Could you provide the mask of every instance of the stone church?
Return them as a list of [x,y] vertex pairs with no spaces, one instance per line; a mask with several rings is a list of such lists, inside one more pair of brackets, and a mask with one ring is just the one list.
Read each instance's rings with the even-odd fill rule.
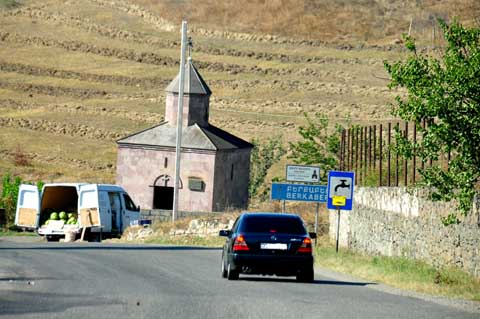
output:
[[[178,209],[182,211],[203,212],[222,211],[229,207],[246,208],[248,201],[248,191],[250,164],[250,156],[253,145],[221,129],[209,124],[209,100],[212,92],[190,59],[185,63],[183,121],[181,149],[180,180]],[[175,162],[176,130],[180,74],[166,87],[166,98],[165,121],[155,126],[133,134],[117,141],[118,152],[116,182],[129,192],[135,201],[144,209],[162,209],[171,210],[173,205]]]

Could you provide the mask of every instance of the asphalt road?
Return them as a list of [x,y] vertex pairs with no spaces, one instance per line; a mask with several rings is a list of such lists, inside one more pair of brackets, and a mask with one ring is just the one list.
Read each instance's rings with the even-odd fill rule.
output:
[[217,318],[275,318],[435,318],[479,318],[480,314],[468,312],[415,298],[396,295],[375,289],[375,284],[323,277],[319,269],[313,284],[297,283],[293,278],[261,277],[240,277],[240,281],[228,281],[220,277],[220,265],[221,251],[217,249],[202,249],[190,247],[179,247],[93,243],[54,243],[34,242],[30,239],[9,239],[0,237],[0,318]]

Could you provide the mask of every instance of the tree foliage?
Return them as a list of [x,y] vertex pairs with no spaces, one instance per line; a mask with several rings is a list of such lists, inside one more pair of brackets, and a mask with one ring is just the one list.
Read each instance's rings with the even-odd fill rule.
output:
[[273,137],[262,143],[256,139],[251,142],[254,146],[251,154],[250,175],[249,194],[251,198],[257,196],[262,185],[265,181],[268,171],[273,165],[279,161],[282,156],[286,153],[286,151],[282,144],[280,137]]
[[0,207],[5,208],[6,218],[6,225],[12,225],[14,222],[19,187],[22,182],[21,178],[17,176],[14,179],[10,174],[6,173],[2,178],[2,195],[0,198]]
[[320,179],[321,182],[327,182],[328,176],[328,171],[337,168],[338,160],[338,153],[340,145],[340,136],[342,127],[337,125],[333,133],[328,132],[328,118],[318,112],[312,117],[304,114],[307,122],[307,126],[300,126],[299,130],[302,140],[298,142],[289,142],[291,153],[289,156],[296,164],[317,165],[321,166]]
[[[18,196],[19,192],[19,188],[21,184],[35,184],[30,182],[25,182],[21,177],[17,176],[14,177],[9,174],[11,173],[6,173],[2,178],[2,190],[0,200],[0,208],[4,208],[6,215],[6,226],[8,227],[13,225],[15,220],[16,209]],[[37,188],[41,191],[45,182],[39,180],[36,184]]]
[[[405,97],[397,96],[394,114],[407,121],[416,121],[417,130],[423,138],[415,144],[400,134],[396,135],[400,146],[397,151],[408,159],[416,155],[425,163],[431,160],[436,164],[419,171],[423,179],[423,184],[430,189],[431,199],[447,201],[456,200],[460,212],[465,215],[470,211],[480,176],[480,28],[465,28],[454,20],[450,25],[440,20],[439,22],[447,44],[439,58],[417,53],[414,38],[405,36],[406,47],[412,53],[406,60],[393,63],[385,63],[386,68],[392,79],[390,84],[391,88],[402,87],[408,92]],[[453,154],[446,168],[438,162],[439,154]],[[456,214],[452,214],[444,220],[446,224],[458,221]],[[428,124],[425,129],[419,124],[425,120]]]

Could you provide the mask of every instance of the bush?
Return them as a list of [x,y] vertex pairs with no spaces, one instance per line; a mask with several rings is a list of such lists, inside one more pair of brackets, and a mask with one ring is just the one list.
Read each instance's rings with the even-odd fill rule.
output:
[[20,6],[20,3],[18,1],[14,0],[0,0],[0,9],[3,8],[12,9]]
[[8,173],[2,177],[2,195],[0,199],[0,207],[5,208],[6,226],[10,226],[13,225],[15,217],[18,192],[20,184],[22,184],[22,179],[17,176],[14,178]]
[[[0,207],[5,209],[5,217],[6,225],[5,223],[6,228],[13,226],[15,219],[16,210],[18,193],[20,184],[29,183],[24,181],[18,176],[13,177],[10,173],[6,173],[2,178],[2,191],[0,199]],[[42,181],[38,181],[36,184],[40,191],[45,183]]]

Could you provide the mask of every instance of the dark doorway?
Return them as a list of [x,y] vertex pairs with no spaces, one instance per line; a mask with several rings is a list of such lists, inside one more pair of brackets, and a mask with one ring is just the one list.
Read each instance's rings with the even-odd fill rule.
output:
[[153,209],[161,209],[172,210],[173,208],[173,204],[174,188],[172,187],[154,186],[153,207]]

